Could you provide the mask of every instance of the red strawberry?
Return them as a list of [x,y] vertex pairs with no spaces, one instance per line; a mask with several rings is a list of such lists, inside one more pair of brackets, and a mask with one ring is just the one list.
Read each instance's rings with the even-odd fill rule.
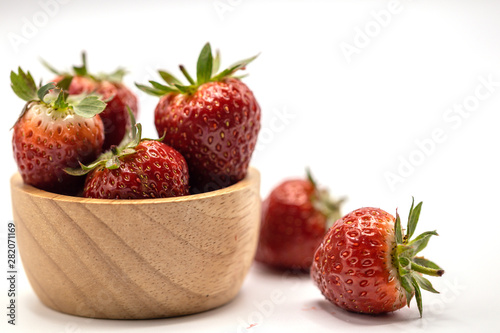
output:
[[220,60],[218,52],[214,58],[208,42],[201,51],[197,66],[197,83],[192,79],[183,66],[179,66],[191,85],[186,86],[166,71],[158,71],[167,84],[166,86],[150,80],[152,87],[135,84],[143,91],[156,96],[162,96],[155,110],[155,125],[160,136],[165,135],[165,142],[175,148],[186,158],[190,171],[191,189],[193,193],[205,192],[222,188],[237,182],[245,177],[252,154],[255,147],[260,126],[261,110],[253,94],[247,86],[232,74],[243,68],[256,57],[238,62],[217,74]]
[[[69,95],[77,95],[83,93],[90,93],[94,92],[102,96],[107,102],[107,107],[100,115],[104,125],[105,131],[105,138],[103,150],[107,150],[113,145],[118,145],[124,137],[130,127],[127,105],[131,109],[135,117],[137,117],[138,111],[137,96],[121,82],[126,73],[124,69],[120,68],[110,74],[101,74],[95,75],[88,73],[85,53],[82,53],[83,66],[79,67],[73,66],[73,74],[74,78],[69,88]],[[47,68],[58,75],[54,81],[57,82],[67,74],[59,72],[49,65],[44,62]]]
[[311,276],[325,297],[337,306],[353,312],[376,314],[394,311],[409,303],[415,294],[420,315],[422,315],[422,302],[420,288],[437,294],[430,282],[421,275],[441,276],[444,272],[439,266],[427,259],[416,256],[427,244],[431,235],[438,235],[435,231],[425,232],[410,241],[416,228],[421,209],[421,202],[414,209],[413,202],[408,219],[407,234],[403,234],[399,216],[396,211],[396,219],[388,213],[378,208],[359,208],[335,222],[316,251],[311,271]]
[[[20,67],[17,74],[11,71],[11,87],[18,96],[27,102],[19,118],[13,128],[13,154],[24,182],[38,188],[59,193],[73,194],[77,192],[82,182],[79,178],[68,175],[64,171],[64,167],[77,167],[79,162],[86,163],[93,161],[100,154],[104,138],[103,123],[98,115],[107,105],[96,96],[78,96],[78,99],[68,98],[66,93],[61,88],[66,87],[70,82],[71,78],[67,78],[59,82],[58,88],[53,82],[38,88],[29,72],[24,73]],[[52,89],[58,95],[48,94]]]
[[84,196],[90,198],[123,199],[137,199],[182,196],[188,194],[189,189],[188,182],[189,177],[187,163],[181,154],[172,148],[157,140],[141,139],[141,127],[138,123],[133,129],[131,142],[125,143],[119,147],[113,146],[110,151],[104,154],[95,162],[87,167],[83,165],[81,170],[68,170],[71,174],[80,175],[88,173],[85,181]]
[[274,189],[263,203],[260,237],[255,260],[276,268],[308,270],[312,264],[314,252],[321,242],[330,225],[340,217],[340,206],[343,200],[333,201],[326,190],[319,190],[308,170],[308,179],[294,179],[283,182]]

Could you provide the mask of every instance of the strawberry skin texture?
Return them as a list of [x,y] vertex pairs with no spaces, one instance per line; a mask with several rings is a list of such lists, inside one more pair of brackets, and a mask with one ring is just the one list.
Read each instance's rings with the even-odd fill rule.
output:
[[315,191],[313,184],[309,181],[300,179],[284,181],[272,191],[269,196],[263,203],[260,237],[255,260],[276,268],[287,269],[309,270],[316,249],[323,239],[326,232],[326,216],[314,208],[312,201],[312,197]]
[[[103,146],[103,151],[107,150],[113,145],[118,145],[126,134],[130,126],[130,118],[127,109],[128,105],[137,119],[138,111],[138,104],[137,97],[126,86],[121,83],[106,81],[96,81],[89,77],[75,76],[72,81],[69,90],[69,95],[77,95],[83,93],[91,93],[95,91],[98,94],[102,95],[104,100],[111,98],[107,103],[105,110],[99,114],[103,122],[105,131],[105,140]],[[61,77],[57,77],[54,82],[60,81]]]
[[349,311],[373,314],[389,312],[402,308],[406,305],[406,299],[405,292],[400,283],[397,270],[392,263],[392,250],[395,245],[394,224],[395,220],[392,215],[380,209],[367,207],[356,210],[336,221],[327,233],[323,241],[316,251],[311,270],[311,276],[325,297],[338,306]]
[[189,174],[186,161],[179,152],[163,143],[152,140],[142,140],[135,149],[135,153],[121,157],[119,169],[109,169],[102,166],[90,171],[85,181],[84,196],[90,198],[119,199],[138,199],[182,196],[189,194]]
[[24,182],[41,189],[53,192],[67,194],[75,194],[83,184],[84,178],[71,176],[65,172],[64,168],[74,168],[79,166],[79,162],[84,163],[92,162],[100,154],[104,139],[103,123],[98,115],[92,118],[86,118],[73,114],[61,113],[38,102],[31,102],[26,112],[15,124],[13,130],[13,154]]
[[161,98],[155,110],[155,125],[159,136],[165,135],[165,142],[177,150],[185,157],[189,167],[192,193],[205,192],[222,188],[237,182],[245,177],[252,154],[255,147],[260,126],[261,110],[251,90],[239,80],[234,78],[226,78],[221,81],[202,84],[193,95],[170,93]]

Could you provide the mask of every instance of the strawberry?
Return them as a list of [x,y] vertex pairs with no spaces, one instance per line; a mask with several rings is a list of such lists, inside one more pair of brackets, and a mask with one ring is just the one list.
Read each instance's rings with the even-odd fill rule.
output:
[[327,190],[319,190],[308,169],[308,179],[292,179],[284,181],[275,188],[263,203],[260,236],[255,260],[276,268],[286,269],[309,270],[313,260],[314,252],[321,242],[326,232],[333,222],[340,217],[340,207],[343,200],[335,201],[330,198]]
[[26,102],[24,109],[13,127],[13,136],[12,143],[14,156],[20,173],[25,183],[29,184],[41,189],[58,193],[72,194],[77,193],[82,182],[79,178],[68,175],[63,171],[67,167],[77,167],[79,162],[86,163],[93,161],[101,152],[104,139],[103,124],[98,114],[104,110],[106,104],[94,95],[69,97],[63,89],[67,87],[71,81],[71,76],[59,81],[58,86],[51,82],[41,87],[37,87],[30,73],[19,68],[18,73],[10,72],[11,87],[18,96]]
[[205,192],[222,188],[237,182],[245,177],[252,154],[255,147],[260,127],[261,110],[252,92],[234,73],[255,59],[254,57],[238,62],[217,74],[220,61],[219,52],[214,58],[208,42],[201,51],[197,65],[197,81],[195,82],[181,64],[180,69],[190,83],[186,86],[168,72],[159,71],[160,76],[164,79],[167,86],[150,80],[152,87],[136,84],[138,88],[152,95],[161,97],[155,111],[155,123],[158,134],[165,137],[165,142],[176,149],[185,157],[189,166],[192,193]]
[[316,251],[311,270],[311,276],[325,297],[337,306],[353,312],[376,314],[394,311],[410,304],[411,299],[415,296],[420,315],[422,317],[422,306],[421,289],[437,293],[430,282],[421,275],[441,276],[445,272],[438,265],[427,259],[416,255],[425,248],[431,236],[437,235],[436,231],[425,232],[411,240],[419,219],[422,203],[415,206],[412,202],[405,236],[401,228],[400,218],[396,210],[396,218],[381,209],[368,207],[357,209],[335,222]]
[[84,196],[88,198],[119,199],[137,199],[182,196],[188,194],[189,190],[188,182],[189,178],[187,163],[180,153],[158,140],[141,139],[141,124],[133,125],[131,133],[131,140],[126,140],[118,147],[112,146],[110,151],[106,152],[96,161],[89,166],[81,165],[81,169],[71,169],[66,171],[74,175],[81,175],[88,174],[85,180]]
[[43,61],[44,65],[57,76],[54,81],[57,82],[65,76],[70,75],[74,76],[73,80],[69,88],[69,94],[72,95],[95,92],[103,97],[107,102],[107,107],[100,115],[104,125],[105,133],[105,140],[103,146],[103,150],[107,150],[113,145],[118,145],[124,137],[129,129],[130,125],[127,107],[130,107],[136,118],[138,111],[138,104],[136,95],[121,82],[126,72],[123,68],[118,68],[115,72],[108,74],[90,74],[87,69],[86,54],[82,52],[82,66],[78,67],[74,65],[73,70],[70,74],[58,71],[47,63]]

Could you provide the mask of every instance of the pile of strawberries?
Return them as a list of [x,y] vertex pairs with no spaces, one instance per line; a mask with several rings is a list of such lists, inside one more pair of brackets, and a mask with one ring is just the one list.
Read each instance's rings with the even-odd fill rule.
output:
[[[234,73],[246,67],[255,57],[240,61],[219,72],[220,57],[218,51],[215,56],[207,42],[198,58],[195,80],[181,64],[180,69],[188,81],[187,86],[167,71],[158,71],[164,83],[150,81],[150,86],[135,84],[140,90],[160,98],[153,115],[159,139],[143,139],[141,125],[134,122],[138,112],[137,98],[121,81],[126,71],[120,68],[111,74],[92,75],[88,72],[84,53],[82,66],[73,68],[71,72],[61,72],[45,64],[57,76],[50,83],[37,86],[30,73],[19,69],[11,74],[11,88],[26,103],[13,129],[13,152],[24,183],[49,191],[92,198],[129,199],[172,197],[217,190],[238,182],[245,177],[260,128],[261,110],[252,92]],[[425,232],[412,239],[420,214],[422,203],[411,206],[405,235],[398,213],[394,216],[378,208],[363,207],[341,217],[342,200],[333,200],[325,189],[321,189],[308,171],[306,179],[292,179],[279,184],[263,203],[260,236],[256,260],[270,267],[310,272],[312,278],[326,298],[336,305],[350,311],[373,314],[390,312],[409,304],[413,296],[422,315],[421,289],[437,292],[423,274],[440,277],[445,271],[432,261],[418,255],[426,246],[431,236],[438,235],[435,231]]]
[[121,67],[111,74],[92,74],[88,72],[85,53],[82,66],[76,66],[69,72],[61,72],[44,62],[56,76],[49,84],[37,86],[31,74],[19,68],[17,73],[11,71],[11,88],[26,103],[13,129],[13,153],[24,182],[40,189],[62,194],[79,195],[92,198],[129,199],[171,197],[222,189],[245,178],[260,128],[261,110],[252,92],[235,74],[246,67],[255,57],[240,61],[219,72],[220,56],[218,51],[214,57],[208,42],[203,48],[198,58],[196,81],[191,77],[183,65],[179,67],[190,84],[184,84],[167,71],[158,71],[165,83],[150,81],[151,86],[137,85],[141,90],[161,98],[155,110],[155,124],[160,139],[142,139],[140,124],[135,124],[138,108],[137,97],[121,82],[125,72]]

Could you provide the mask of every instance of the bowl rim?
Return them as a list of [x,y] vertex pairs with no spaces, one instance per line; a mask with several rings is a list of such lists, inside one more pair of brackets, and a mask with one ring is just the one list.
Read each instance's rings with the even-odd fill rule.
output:
[[234,184],[225,188],[209,192],[176,197],[164,198],[138,199],[104,199],[88,198],[59,194],[46,191],[24,183],[20,174],[17,172],[11,176],[11,191],[17,188],[21,191],[26,193],[31,196],[34,196],[60,202],[70,202],[88,204],[127,204],[132,205],[143,204],[177,203],[205,199],[228,194],[239,191],[248,187],[257,181],[258,183],[260,174],[258,170],[253,167],[249,167],[245,178]]

